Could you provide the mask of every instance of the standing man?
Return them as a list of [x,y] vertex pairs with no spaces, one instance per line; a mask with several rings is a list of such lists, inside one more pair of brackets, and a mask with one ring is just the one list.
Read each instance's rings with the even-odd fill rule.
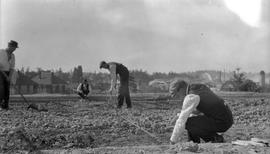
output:
[[103,61],[100,64],[100,69],[103,68],[109,70],[111,75],[111,86],[109,91],[110,93],[114,90],[116,89],[116,85],[117,75],[119,75],[120,79],[120,85],[118,91],[118,106],[116,107],[120,108],[122,107],[124,99],[125,98],[127,106],[127,108],[131,108],[132,107],[131,102],[129,88],[129,72],[127,68],[123,65],[119,63],[113,62],[105,63],[107,62]]
[[233,125],[233,120],[232,113],[227,104],[225,104],[224,100],[212,92],[206,85],[202,84],[192,84],[188,85],[185,81],[181,80],[176,80],[170,84],[170,88],[169,90],[172,97],[174,97],[177,93],[185,96],[180,114],[178,114],[178,118],[177,120],[172,134],[170,140],[172,144],[176,143],[184,129],[187,129],[189,141],[192,141],[196,143],[200,143],[200,139],[202,139],[206,142],[214,142],[212,143],[224,142],[223,136],[218,134],[226,131]]
[[18,44],[16,41],[10,40],[12,41],[8,42],[8,47],[5,49],[0,49],[0,80],[1,84],[0,91],[0,100],[1,108],[4,109],[8,110],[9,108],[9,104],[10,86],[10,81],[11,81],[14,70],[15,64],[15,56],[13,52],[18,48]]

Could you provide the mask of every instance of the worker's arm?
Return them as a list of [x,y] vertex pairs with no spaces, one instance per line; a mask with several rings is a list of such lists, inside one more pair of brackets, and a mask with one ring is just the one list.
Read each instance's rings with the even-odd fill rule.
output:
[[91,95],[92,91],[92,88],[90,83],[88,89],[89,87],[89,92]]
[[189,117],[197,116],[201,115],[205,115],[203,113],[195,109],[190,115]]
[[200,97],[198,95],[190,94],[186,96],[184,100],[180,114],[177,120],[172,134],[170,140],[172,143],[176,143],[178,141],[179,137],[185,128],[185,125],[187,120],[191,113],[195,110],[199,103],[200,99]]
[[76,88],[77,92],[82,92],[81,89],[82,83],[80,83],[77,88],[77,90]]
[[110,71],[111,79],[111,86],[109,90],[109,92],[111,92],[116,89],[116,82],[117,78],[116,69],[116,65],[114,64],[110,64],[109,71]]

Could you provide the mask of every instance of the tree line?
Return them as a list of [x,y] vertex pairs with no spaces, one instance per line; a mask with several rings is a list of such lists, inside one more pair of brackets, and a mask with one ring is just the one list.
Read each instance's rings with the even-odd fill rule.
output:
[[[246,73],[237,71],[226,72],[222,72],[218,70],[202,70],[190,72],[185,72],[181,73],[171,72],[166,73],[162,72],[156,72],[150,73],[145,70],[138,69],[136,70],[130,70],[130,87],[131,91],[136,92],[138,91],[143,92],[151,92],[155,91],[160,92],[162,90],[151,87],[149,87],[148,83],[155,79],[169,80],[177,78],[187,79],[192,82],[203,82],[207,84],[211,87],[215,87],[218,84],[231,83],[235,86],[233,91],[253,91],[257,88],[255,82],[246,78]],[[19,71],[28,77],[32,78],[37,75],[42,71],[50,71],[56,76],[65,81],[69,84],[77,84],[86,78],[90,83],[93,89],[95,89],[99,91],[103,91],[109,88],[110,84],[110,77],[109,73],[95,72],[87,72],[83,71],[83,67],[80,65],[74,67],[71,71],[65,72],[60,68],[53,70],[45,70],[41,68],[37,68],[37,70],[30,70],[30,67],[26,68],[22,67]],[[211,76],[211,81],[206,81],[202,76],[205,72]]]

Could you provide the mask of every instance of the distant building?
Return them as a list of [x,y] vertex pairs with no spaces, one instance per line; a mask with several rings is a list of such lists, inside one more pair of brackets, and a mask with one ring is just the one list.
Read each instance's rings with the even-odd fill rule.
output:
[[38,84],[33,81],[28,77],[22,73],[18,71],[16,75],[17,75],[16,84],[14,85],[15,87],[16,88],[12,87],[11,88],[11,94],[20,94],[18,93],[26,94],[30,94],[37,93]]
[[265,72],[264,71],[260,71],[260,75],[261,79],[260,77],[260,83],[262,88],[265,88]]
[[31,79],[38,84],[37,92],[40,93],[66,93],[67,89],[67,82],[57,77],[50,71],[41,71],[38,75]]

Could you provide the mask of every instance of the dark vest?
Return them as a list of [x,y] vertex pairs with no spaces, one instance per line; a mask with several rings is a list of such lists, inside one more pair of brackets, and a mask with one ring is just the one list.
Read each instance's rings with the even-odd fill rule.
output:
[[120,77],[120,80],[123,79],[121,80],[126,79],[130,78],[129,77],[129,72],[127,68],[122,64],[114,62],[112,62],[108,64],[115,64],[116,66],[116,75],[117,73]]
[[84,84],[86,83],[82,83],[81,90],[84,92],[89,92],[89,84],[88,83]]
[[230,123],[232,121],[232,117],[231,112],[228,108],[224,103],[224,100],[222,99],[210,90],[206,85],[202,84],[192,84],[190,85],[189,85],[187,90],[187,94],[195,94],[200,96],[200,101],[198,107],[197,105],[197,110],[201,112],[205,115],[214,119],[217,121]]

